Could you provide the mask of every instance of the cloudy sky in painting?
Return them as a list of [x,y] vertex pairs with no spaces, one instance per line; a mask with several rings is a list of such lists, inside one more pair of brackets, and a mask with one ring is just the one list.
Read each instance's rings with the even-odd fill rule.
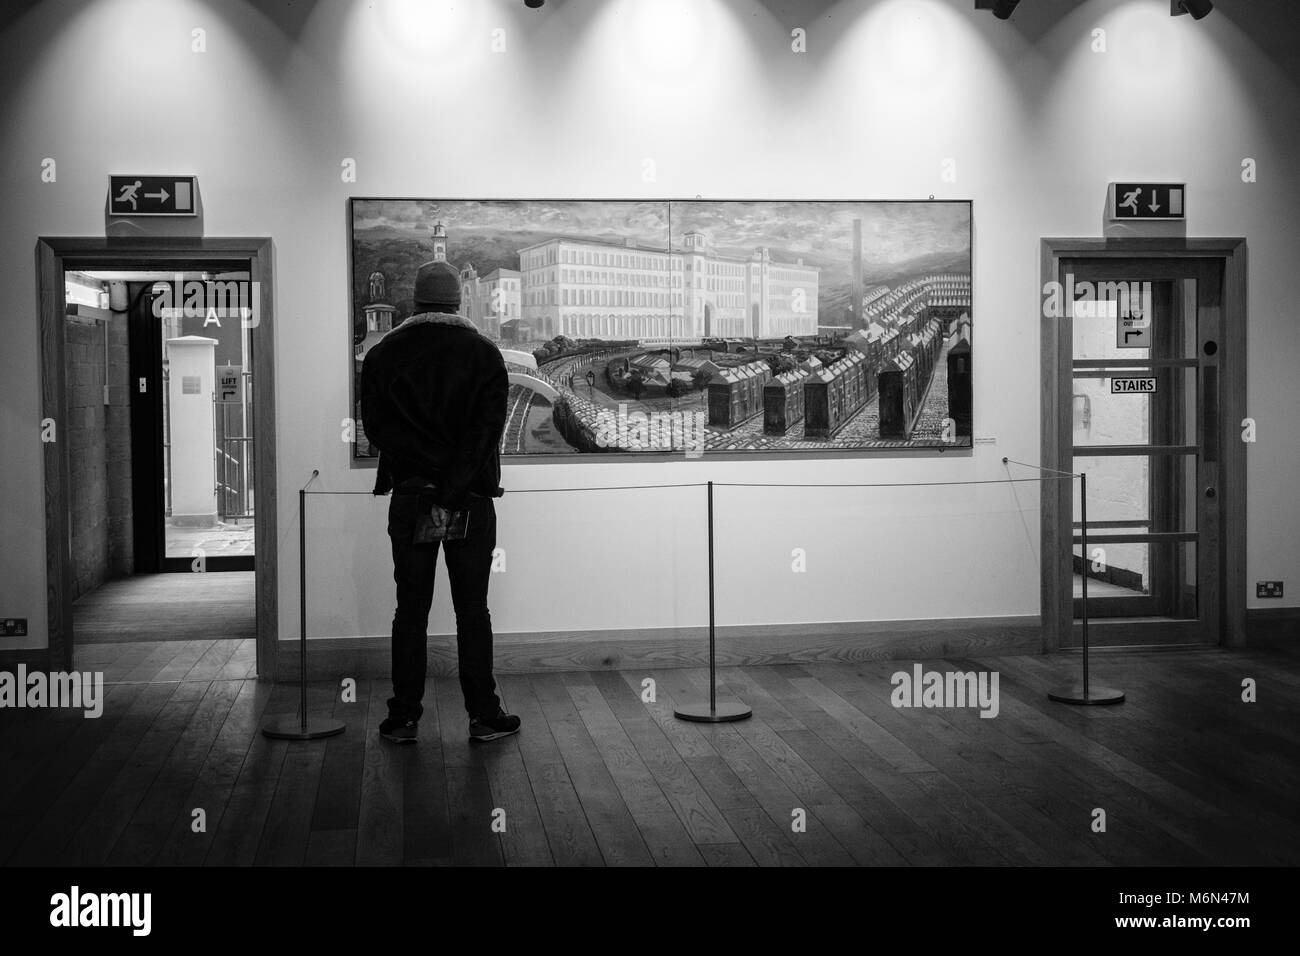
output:
[[864,261],[875,267],[897,265],[923,256],[970,257],[970,204],[962,202],[708,202],[506,201],[356,200],[353,207],[356,238],[427,241],[437,220],[446,225],[452,247],[458,232],[503,237],[517,231],[524,246],[550,235],[582,236],[619,242],[630,239],[640,245],[664,249],[671,229],[674,247],[680,249],[683,233],[695,229],[707,235],[718,253],[746,257],[759,247],[820,262],[851,259],[853,220],[862,219]]
[[435,223],[441,220],[453,240],[457,231],[504,234],[517,231],[532,236],[539,234],[575,235],[621,241],[629,237],[641,244],[665,247],[667,240],[667,204],[661,201],[629,202],[566,201],[560,202],[518,200],[506,201],[489,201],[359,200],[354,203],[355,228],[358,235],[421,239],[428,239]]
[[673,233],[676,238],[692,228],[708,235],[720,251],[742,256],[763,245],[814,258],[851,256],[853,220],[862,219],[864,259],[880,265],[898,264],[928,254],[970,254],[970,205],[963,203],[724,202],[673,203]]

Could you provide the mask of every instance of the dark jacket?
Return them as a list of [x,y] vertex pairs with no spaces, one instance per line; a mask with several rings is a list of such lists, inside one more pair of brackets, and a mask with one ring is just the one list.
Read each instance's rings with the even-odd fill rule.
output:
[[368,352],[363,363],[360,386],[361,419],[366,438],[380,453],[374,494],[381,495],[411,478],[422,478],[437,485],[436,503],[453,508],[465,508],[469,494],[493,498],[501,496],[499,447],[507,415],[508,378],[501,351],[464,317],[438,312],[413,315],[384,336]]

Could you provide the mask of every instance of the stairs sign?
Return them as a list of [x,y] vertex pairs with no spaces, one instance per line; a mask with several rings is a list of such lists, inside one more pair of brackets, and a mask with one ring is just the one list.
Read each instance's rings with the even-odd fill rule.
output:
[[165,216],[196,217],[196,176],[184,176],[110,175],[109,200],[109,215],[116,217]]
[[1156,390],[1156,378],[1152,376],[1116,376],[1111,378],[1111,394],[1154,394]]

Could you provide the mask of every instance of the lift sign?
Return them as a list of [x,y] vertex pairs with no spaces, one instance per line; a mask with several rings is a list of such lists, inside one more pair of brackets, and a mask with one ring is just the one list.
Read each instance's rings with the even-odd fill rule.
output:
[[218,370],[220,402],[238,402],[239,380],[241,376],[242,367],[227,365]]
[[1113,377],[1111,381],[1111,394],[1128,393],[1154,394],[1156,390],[1156,379],[1152,377]]

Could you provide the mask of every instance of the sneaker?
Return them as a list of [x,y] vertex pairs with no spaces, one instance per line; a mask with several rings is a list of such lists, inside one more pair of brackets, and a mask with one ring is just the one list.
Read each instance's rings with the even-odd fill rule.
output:
[[384,739],[401,744],[413,744],[417,742],[418,722],[413,720],[397,718],[391,716],[382,721],[379,727],[379,733]]
[[507,714],[500,708],[495,716],[487,718],[472,718],[470,722],[469,735],[471,741],[489,741],[517,733],[522,725],[519,717]]

